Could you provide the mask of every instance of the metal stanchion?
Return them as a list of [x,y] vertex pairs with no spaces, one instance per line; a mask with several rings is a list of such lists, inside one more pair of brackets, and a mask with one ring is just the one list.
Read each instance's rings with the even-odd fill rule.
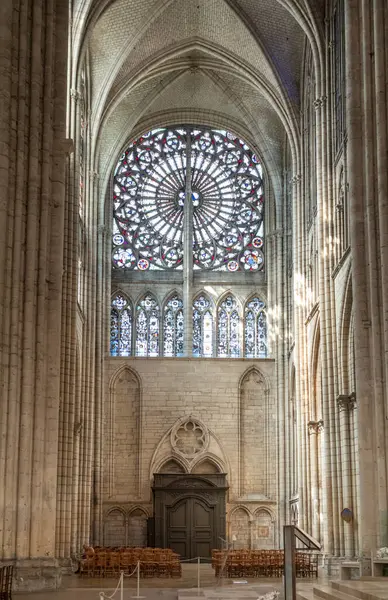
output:
[[138,561],[137,566],[137,591],[136,596],[132,596],[132,598],[137,599],[142,599],[146,597],[144,596],[140,596],[140,561]]
[[200,557],[197,557],[197,595],[201,594],[200,593]]

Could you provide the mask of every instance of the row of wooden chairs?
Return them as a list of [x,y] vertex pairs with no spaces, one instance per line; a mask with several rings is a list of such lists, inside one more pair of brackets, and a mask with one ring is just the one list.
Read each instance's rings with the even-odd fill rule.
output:
[[179,556],[169,549],[149,548],[122,548],[113,550],[109,548],[104,548],[100,547],[95,549],[95,554],[81,561],[80,570],[80,574],[89,577],[117,577],[122,570],[126,574],[132,573],[140,561],[140,576],[144,578],[163,577],[168,578],[181,577],[181,565]]
[[13,565],[9,565],[0,567],[0,600],[11,600],[12,596],[12,591],[13,569]]
[[[215,571],[216,578],[222,574],[227,577],[234,578],[247,577],[247,578],[270,577],[280,578],[284,572],[284,550],[254,550],[212,550],[212,566]],[[296,552],[296,573],[297,577],[317,577],[318,572],[317,563],[317,556],[310,553]]]

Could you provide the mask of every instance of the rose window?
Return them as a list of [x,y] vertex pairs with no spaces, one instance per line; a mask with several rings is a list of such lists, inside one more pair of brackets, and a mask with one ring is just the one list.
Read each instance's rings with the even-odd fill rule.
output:
[[[132,143],[120,158],[115,171],[113,189],[113,238],[112,261],[115,269],[148,270],[182,269],[184,257],[184,233],[185,211],[189,211],[193,240],[193,269],[228,271],[258,271],[263,269],[264,199],[261,162],[244,141],[227,131],[198,128],[180,127],[157,129],[147,133]],[[189,185],[186,179],[190,172]]]

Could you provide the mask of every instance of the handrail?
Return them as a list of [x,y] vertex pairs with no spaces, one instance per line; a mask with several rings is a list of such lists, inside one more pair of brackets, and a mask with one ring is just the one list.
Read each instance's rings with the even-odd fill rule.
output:
[[309,549],[314,549],[321,550],[321,544],[307,533],[301,529],[294,525],[286,525],[283,527],[284,535],[284,600],[296,600],[296,575],[295,552],[295,540],[297,539],[303,543]]
[[315,539],[306,532],[300,528],[296,526],[292,526],[294,529],[294,534],[296,538],[300,541],[305,544],[305,545],[308,549],[312,549],[321,550],[321,544]]

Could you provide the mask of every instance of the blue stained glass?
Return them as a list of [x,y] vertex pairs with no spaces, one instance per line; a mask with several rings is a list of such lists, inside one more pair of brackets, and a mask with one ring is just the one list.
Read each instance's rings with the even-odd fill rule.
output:
[[110,352],[112,356],[119,356],[119,329],[118,325],[119,321],[119,316],[117,310],[113,309],[112,308],[111,315],[110,340]]
[[139,303],[136,310],[136,356],[144,356],[154,357],[159,356],[159,331],[160,311],[158,303],[151,294],[146,294],[142,300]]
[[236,358],[240,356],[240,319],[235,298],[231,295],[229,295],[222,302],[218,310],[218,323],[217,356],[224,358]]
[[262,168],[258,159],[244,142],[233,134],[224,130],[186,127],[157,128],[134,141],[121,156],[114,173],[113,198],[112,263],[115,269],[137,270],[146,268],[152,270],[183,269],[183,249],[184,209],[186,201],[187,151],[187,141],[191,139],[191,194],[194,268],[199,269],[233,272],[240,269],[251,271],[264,269],[264,251],[252,249],[252,241],[264,235],[264,198]]
[[183,332],[184,328],[183,315],[183,301],[175,294],[167,303],[165,307],[164,318],[164,329],[163,333],[164,337],[164,356],[170,357],[183,356]]
[[266,358],[268,354],[267,341],[267,324],[266,315],[264,311],[265,305],[257,296],[250,301],[248,303],[245,310],[245,356],[248,358]]
[[213,318],[210,301],[206,296],[201,295],[193,302],[193,357],[213,357]]
[[112,299],[110,334],[110,352],[111,356],[131,356],[132,340],[132,313],[129,301],[121,294],[117,293]]

